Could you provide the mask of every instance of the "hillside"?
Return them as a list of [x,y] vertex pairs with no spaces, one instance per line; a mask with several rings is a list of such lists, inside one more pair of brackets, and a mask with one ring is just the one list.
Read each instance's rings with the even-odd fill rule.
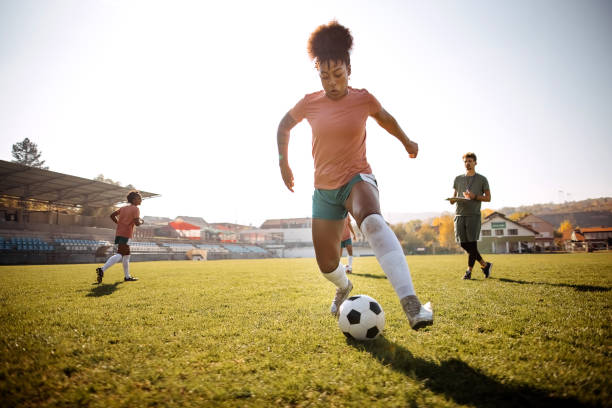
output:
[[608,197],[602,198],[590,199],[559,204],[547,203],[549,204],[536,204],[527,206],[511,207],[505,207],[497,210],[502,213],[508,215],[518,212],[524,212],[533,214],[538,216],[552,224],[557,229],[563,221],[568,220],[575,227],[589,227],[612,226],[612,198]]
[[612,212],[612,197],[601,197],[603,198],[590,199],[579,201],[575,201],[558,204],[551,203],[541,204],[535,204],[526,206],[512,207],[505,207],[496,210],[507,215],[517,212],[528,212],[536,215],[547,214],[563,214],[572,213],[595,212]]

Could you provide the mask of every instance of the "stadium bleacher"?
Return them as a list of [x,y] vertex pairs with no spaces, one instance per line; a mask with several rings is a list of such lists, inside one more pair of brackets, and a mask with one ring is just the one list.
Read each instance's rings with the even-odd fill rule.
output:
[[132,252],[153,253],[164,253],[168,251],[168,249],[164,247],[160,247],[157,243],[153,242],[146,242],[130,241],[130,248]]
[[192,244],[182,243],[162,243],[162,246],[169,248],[172,252],[187,252],[187,251],[195,249],[195,248]]
[[105,240],[79,239],[63,238],[56,238],[55,243],[62,249],[68,251],[93,251],[97,250],[101,246],[110,246],[111,244],[109,241]]
[[198,244],[196,248],[201,249],[207,250],[208,253],[228,253],[229,251],[223,247],[219,245],[213,244]]
[[54,246],[36,237],[24,237],[21,236],[17,237],[12,237],[9,239],[5,239],[4,237],[0,237],[0,250],[34,251],[41,252],[50,251],[54,251]]

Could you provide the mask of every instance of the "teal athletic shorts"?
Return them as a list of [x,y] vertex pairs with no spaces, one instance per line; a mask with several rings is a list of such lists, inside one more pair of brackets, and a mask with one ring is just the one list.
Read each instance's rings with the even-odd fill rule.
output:
[[378,189],[375,177],[371,174],[362,174],[356,175],[346,184],[337,189],[326,190],[324,189],[315,189],[312,198],[312,218],[332,220],[342,220],[347,217],[348,212],[344,205],[349,196],[353,186],[360,181],[366,181]]
[[469,242],[474,242],[478,241],[480,233],[481,225],[481,215],[465,215],[463,216],[455,216],[454,221],[456,242],[460,243]]
[[341,242],[341,248],[345,248],[347,246],[352,246],[352,239],[350,238]]
[[121,236],[116,236],[115,239],[114,243],[117,244],[129,245],[128,244],[129,238]]

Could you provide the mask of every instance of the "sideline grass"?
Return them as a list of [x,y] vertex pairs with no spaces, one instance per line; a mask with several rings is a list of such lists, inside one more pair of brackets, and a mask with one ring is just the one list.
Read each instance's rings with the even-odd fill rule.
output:
[[435,325],[419,332],[411,331],[393,291],[374,258],[357,258],[354,263],[353,294],[364,293],[376,298],[385,310],[387,321],[384,336],[371,343],[347,342],[327,310],[334,291],[331,284],[318,275],[314,259],[239,260],[235,261],[132,263],[131,272],[141,281],[123,282],[120,265],[108,270],[102,285],[94,285],[94,265],[67,265],[0,267],[0,405],[5,406],[225,406],[325,406],[385,407],[428,406],[441,407],[612,406],[611,383],[612,254],[530,255],[489,256],[495,265],[492,278],[484,281],[478,267],[473,281],[462,281],[465,256],[408,256],[417,292],[422,301],[432,301],[435,312]]

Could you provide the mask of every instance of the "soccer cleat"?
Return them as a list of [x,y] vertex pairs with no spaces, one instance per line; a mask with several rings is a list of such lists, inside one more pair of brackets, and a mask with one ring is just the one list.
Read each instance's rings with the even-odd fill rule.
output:
[[466,270],[465,274],[462,279],[466,280],[470,280],[471,278],[471,271],[467,270]]
[[489,278],[492,270],[492,263],[488,262],[487,261],[486,265],[482,270],[484,274],[485,278]]
[[104,274],[104,272],[101,267],[97,267],[99,268],[96,268],[97,278],[97,282],[99,285],[102,281]]
[[127,278],[124,278],[124,281],[137,281],[138,279],[138,278],[131,276]]
[[352,268],[350,266],[346,265],[345,268],[346,273],[348,274],[352,274]]
[[425,305],[421,305],[417,297],[413,295],[412,296],[408,296],[400,300],[403,309],[409,321],[409,323],[412,329],[416,330],[433,324],[433,310],[429,301]]
[[348,279],[348,284],[346,288],[342,289],[341,288],[337,288],[335,297],[332,303],[330,308],[331,314],[337,317],[339,313],[339,309],[341,305],[346,299],[350,293],[353,288],[352,282]]

